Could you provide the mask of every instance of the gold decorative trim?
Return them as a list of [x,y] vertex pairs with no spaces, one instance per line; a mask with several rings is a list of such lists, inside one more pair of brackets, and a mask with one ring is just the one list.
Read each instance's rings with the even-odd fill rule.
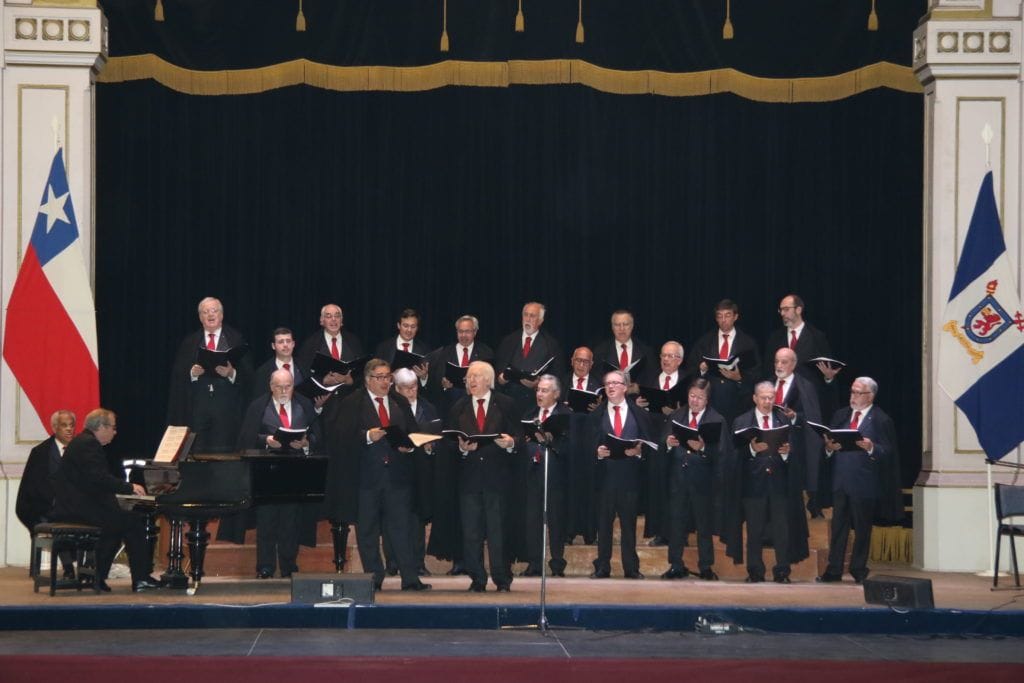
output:
[[33,0],[31,4],[35,7],[66,8],[80,8],[95,9],[99,6],[97,0]]
[[756,77],[729,68],[687,73],[649,70],[629,71],[604,68],[578,59],[494,62],[476,62],[448,60],[417,67],[366,66],[333,66],[301,59],[253,69],[210,71],[189,70],[169,63],[153,54],[110,58],[97,80],[102,83],[115,83],[152,79],[177,92],[198,95],[232,95],[253,94],[287,86],[304,85],[335,91],[378,91],[419,92],[451,86],[506,87],[513,85],[579,84],[611,94],[648,94],[677,97],[730,93],[755,101],[792,103],[835,101],[869,90],[885,87],[908,93],[923,93],[923,88],[910,67],[880,62],[832,76],[809,78],[778,79]]

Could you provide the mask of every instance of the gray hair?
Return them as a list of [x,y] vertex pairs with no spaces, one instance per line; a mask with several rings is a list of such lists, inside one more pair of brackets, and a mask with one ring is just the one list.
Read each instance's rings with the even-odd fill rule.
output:
[[116,417],[115,412],[102,408],[96,408],[88,413],[85,419],[85,428],[91,432],[95,432],[100,428],[104,426],[109,426]]
[[537,381],[548,381],[552,383],[556,391],[561,396],[561,386],[560,382],[557,377],[551,374],[544,374],[539,377]]
[[466,314],[461,316],[455,321],[456,330],[459,323],[465,321],[471,321],[474,327],[474,331],[479,331],[479,324],[478,319],[474,316]]
[[51,429],[55,430],[62,415],[69,415],[73,425],[77,423],[77,419],[75,413],[69,410],[62,409],[53,413],[50,420]]
[[853,382],[859,382],[865,385],[872,394],[877,395],[878,391],[878,386],[876,381],[870,377],[865,376],[863,377],[857,377]]
[[756,384],[754,388],[754,394],[756,395],[760,390],[764,389],[771,390],[773,393],[775,390],[775,384],[770,381],[763,381]]
[[405,386],[417,384],[418,379],[415,373],[410,368],[402,368],[393,372],[393,380],[396,386]]

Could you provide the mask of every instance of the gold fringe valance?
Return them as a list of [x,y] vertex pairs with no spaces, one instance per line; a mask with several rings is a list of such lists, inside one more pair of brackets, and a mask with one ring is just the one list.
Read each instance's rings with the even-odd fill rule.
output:
[[97,80],[102,83],[115,83],[152,79],[177,92],[196,95],[233,95],[252,94],[289,86],[302,85],[343,92],[362,91],[419,92],[450,86],[505,87],[512,85],[544,85],[577,84],[611,94],[647,94],[671,97],[685,97],[729,93],[754,101],[788,103],[835,101],[877,88],[887,88],[910,93],[922,93],[923,89],[910,68],[886,62],[880,62],[832,76],[805,78],[760,78],[730,68],[684,73],[649,70],[629,71],[605,68],[577,59],[493,62],[447,60],[428,65],[411,67],[371,66],[333,66],[301,59],[258,68],[216,71],[189,70],[171,64],[152,54],[110,58]]
[[872,561],[911,564],[913,560],[913,529],[897,526],[873,526],[871,538],[870,558]]

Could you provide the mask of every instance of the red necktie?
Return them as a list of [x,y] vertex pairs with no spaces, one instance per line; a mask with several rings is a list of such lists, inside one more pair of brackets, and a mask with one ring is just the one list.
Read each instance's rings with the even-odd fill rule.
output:
[[622,343],[621,347],[621,351],[619,361],[620,370],[625,370],[629,364],[629,359],[626,345]]
[[290,420],[287,412],[285,408],[284,404],[280,404],[279,415],[280,420],[282,427],[286,428],[290,428]]
[[670,376],[666,375],[664,382],[663,388],[664,392],[670,390]]
[[477,407],[476,416],[477,424],[479,432],[483,433],[484,429],[486,415],[484,408],[485,399],[479,398],[481,399],[477,399],[478,406]]
[[576,389],[581,390],[585,389],[584,388],[583,383],[583,378],[578,376],[577,381]]
[[403,342],[402,344],[404,352],[409,352],[409,343]]
[[780,379],[776,390],[774,402],[777,405],[783,405],[784,397],[784,388],[786,380]]
[[729,341],[728,343],[729,334],[722,333],[723,340],[719,351],[719,355],[720,359],[729,359]]
[[290,363],[283,363],[282,365],[283,369],[288,371],[291,372]]
[[523,344],[522,353],[523,358],[526,358],[529,354],[532,347],[532,339],[528,336],[525,340]]
[[613,406],[614,409],[613,430],[616,437],[620,437],[622,433],[623,428],[620,410],[620,406]]
[[697,414],[691,412],[691,419],[689,423],[689,427],[693,428],[697,428],[698,425],[697,420]]
[[214,333],[208,333],[208,341],[205,347],[209,350],[216,350],[216,344],[215,337]]
[[762,426],[763,429],[770,429],[771,427],[769,423],[769,418],[765,415],[761,417],[763,421]]
[[336,360],[340,360],[340,355],[337,342],[337,337],[332,337],[331,342],[331,356]]
[[378,404],[378,414],[382,429],[389,427],[390,422],[387,410],[384,404],[382,397],[376,397],[375,399]]
[[850,429],[858,429],[861,413],[861,411],[855,411],[853,418],[849,426]]
[[542,414],[540,423],[543,424],[546,420],[547,419],[549,414],[549,410],[546,408],[544,408]]
[[790,339],[789,344],[790,349],[796,349],[798,339],[795,330],[791,330],[791,335]]
[[463,346],[462,352],[461,367],[468,367],[470,362],[468,348]]

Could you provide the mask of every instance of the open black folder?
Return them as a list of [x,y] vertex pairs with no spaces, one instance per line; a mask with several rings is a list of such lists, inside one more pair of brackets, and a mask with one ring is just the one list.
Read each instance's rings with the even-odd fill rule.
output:
[[419,365],[423,365],[425,361],[425,356],[412,352],[396,349],[393,359],[390,365],[392,371],[405,368],[412,368]]
[[552,363],[555,357],[551,357],[540,366],[532,371],[524,370],[509,366],[502,371],[506,381],[511,382],[525,379],[529,381],[533,381],[543,374]]
[[390,425],[384,429],[386,434],[385,437],[393,448],[416,448],[428,443],[439,440],[443,437],[437,434],[430,434],[413,432],[413,433],[406,432],[403,428],[397,425]]
[[[623,371],[627,373],[635,382],[635,377],[644,366],[645,357],[641,356],[626,367]],[[600,370],[602,376],[609,372],[620,371],[619,364],[606,360],[602,360]]]
[[466,441],[482,444],[493,441],[494,439],[498,438],[502,435],[498,433],[469,435],[459,430],[446,429],[442,431],[442,435],[457,441],[459,437]]
[[543,423],[539,423],[535,420],[521,420],[526,438],[531,441],[537,441],[535,436],[538,431],[544,433],[550,433],[555,440],[568,433],[570,427],[571,413],[562,413],[558,414],[550,415]]
[[585,413],[589,412],[589,406],[600,402],[602,394],[604,390],[600,388],[593,392],[585,390],[570,388],[568,392],[566,403],[574,413]]
[[768,429],[764,429],[756,427],[748,427],[734,432],[734,443],[738,446],[747,446],[754,439],[767,443],[772,450],[776,450],[789,441],[791,425],[784,425],[782,426]]
[[294,389],[312,401],[326,395],[334,396],[337,389],[343,385],[339,384],[328,387],[322,384],[313,377],[308,377]]
[[822,424],[817,423],[807,420],[807,424],[817,433],[824,438],[828,438],[839,443],[842,450],[859,450],[856,442],[862,440],[863,436],[859,430],[846,428],[830,428]]
[[825,357],[816,357],[805,362],[809,365],[816,366],[820,363],[823,363],[828,366],[831,370],[839,370],[846,367],[846,363],[836,359]]
[[311,372],[314,376],[322,378],[331,372],[336,372],[343,375],[352,372],[353,379],[357,379],[362,373],[364,367],[371,357],[366,356],[349,361],[336,360],[332,356],[318,352],[314,356],[311,367]]
[[611,459],[618,460],[637,456],[630,456],[626,455],[625,450],[633,448],[639,444],[644,444],[653,449],[657,449],[657,444],[643,439],[623,439],[607,432],[602,438],[601,443],[609,449]]
[[468,366],[462,366],[448,361],[445,367],[445,378],[454,386],[459,387],[464,385],[465,380],[468,368]]
[[240,359],[247,352],[248,348],[245,344],[225,350],[211,350],[204,347],[197,348],[195,363],[201,366],[207,372],[214,372],[217,366],[225,366],[229,363],[233,366],[237,366]]
[[290,445],[292,441],[300,441],[306,436],[307,428],[292,428],[278,427],[273,436],[274,440],[281,444],[281,448],[276,450],[282,452],[295,452],[297,449],[292,449]]
[[695,428],[690,427],[686,424],[673,420],[672,425],[673,435],[683,444],[690,440],[698,440],[698,437],[702,439],[706,445],[714,445],[720,441],[722,422],[706,422],[702,423]]
[[675,386],[668,390],[659,389],[654,387],[639,386],[639,395],[647,400],[648,404],[647,408],[649,412],[661,412],[663,407],[669,407],[676,409],[681,403],[685,403],[687,392],[687,386],[682,382],[678,382]]

